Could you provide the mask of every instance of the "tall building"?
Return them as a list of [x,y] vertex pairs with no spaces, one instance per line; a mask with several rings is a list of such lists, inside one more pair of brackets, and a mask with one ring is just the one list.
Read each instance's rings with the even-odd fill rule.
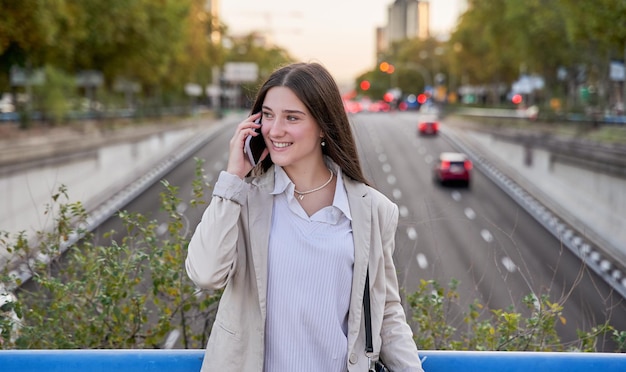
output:
[[422,0],[396,0],[388,7],[388,19],[386,37],[386,41],[387,45],[400,40],[416,38],[424,39],[429,37],[430,31],[429,16],[429,2]]
[[388,8],[387,25],[376,29],[376,52],[377,56],[386,51],[393,42],[414,38],[425,39],[430,36],[430,9],[428,1],[424,0],[395,0]]

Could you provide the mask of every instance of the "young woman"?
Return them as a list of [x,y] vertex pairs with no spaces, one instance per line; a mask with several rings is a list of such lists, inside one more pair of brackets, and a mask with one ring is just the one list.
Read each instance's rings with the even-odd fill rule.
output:
[[[398,207],[379,192],[369,186],[362,172],[350,126],[337,85],[327,70],[318,63],[296,63],[277,69],[260,88],[250,116],[238,125],[231,140],[228,165],[214,186],[213,196],[189,244],[186,268],[189,276],[200,288],[224,290],[206,350],[202,371],[255,371],[278,372],[309,371],[367,371],[363,302],[366,277],[369,271],[374,358],[380,357],[392,371],[422,371],[417,349],[401,305],[395,267],[392,257],[398,217]],[[248,135],[263,137],[266,146],[261,163],[253,167],[243,149]],[[261,134],[254,132],[260,125]],[[262,125],[254,123],[260,117]]]

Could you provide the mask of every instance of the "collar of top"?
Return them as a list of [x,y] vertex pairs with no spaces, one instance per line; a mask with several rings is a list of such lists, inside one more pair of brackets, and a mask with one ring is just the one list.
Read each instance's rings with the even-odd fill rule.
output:
[[[332,207],[343,214],[350,220],[352,220],[348,200],[347,193],[344,186],[342,175],[341,168],[329,158],[325,156],[325,161],[328,168],[333,170],[337,180]],[[295,201],[297,204],[294,194],[295,185],[281,166],[274,165],[275,169],[274,176],[274,190],[270,193],[273,195],[278,195],[284,193],[287,198],[289,204],[292,205]]]

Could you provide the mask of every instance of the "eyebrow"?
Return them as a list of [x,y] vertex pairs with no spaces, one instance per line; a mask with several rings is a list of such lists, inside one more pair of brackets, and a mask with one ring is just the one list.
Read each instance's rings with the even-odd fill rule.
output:
[[[306,115],[306,113],[302,111],[298,110],[283,110],[283,113],[290,114],[297,114]],[[270,107],[263,105],[262,108],[273,112],[273,111]]]

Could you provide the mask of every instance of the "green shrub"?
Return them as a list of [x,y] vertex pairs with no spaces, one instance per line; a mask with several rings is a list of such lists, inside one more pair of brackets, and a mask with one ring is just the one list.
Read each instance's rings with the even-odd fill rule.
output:
[[595,326],[588,332],[577,330],[579,341],[574,344],[565,345],[558,336],[556,327],[560,323],[565,325],[566,321],[562,314],[563,308],[561,304],[550,302],[547,296],[537,297],[533,295],[524,296],[523,305],[529,313],[526,317],[512,307],[508,309],[496,309],[485,311],[485,307],[477,300],[472,303],[466,311],[461,310],[464,328],[461,330],[452,325],[457,317],[460,307],[459,303],[458,282],[453,279],[446,289],[434,280],[422,280],[416,292],[407,296],[412,316],[417,328],[414,338],[419,348],[426,350],[529,351],[579,351],[592,352],[597,351],[596,342],[600,336],[609,335],[617,343],[617,351],[626,350],[626,332],[617,330],[607,323]]
[[[140,214],[122,211],[117,214],[125,231],[106,233],[102,242],[85,228],[88,215],[80,202],[70,202],[65,187],[60,187],[46,213],[54,216],[54,229],[37,234],[36,243],[29,242],[24,232],[11,236],[6,232],[0,233],[0,246],[29,264],[32,281],[16,290],[16,298],[0,303],[0,349],[129,348],[156,348],[173,347],[165,340],[172,331],[179,331],[180,337],[175,346],[186,348],[204,348],[221,294],[199,291],[188,279],[184,268],[189,232],[193,228],[178,210],[181,201],[178,188],[162,180],[161,207],[167,216],[165,225]],[[596,342],[600,336],[610,335],[621,350],[626,350],[626,332],[617,330],[607,324],[601,324],[586,332],[578,331],[579,344],[565,346],[559,339],[555,326],[566,321],[562,315],[562,305],[550,302],[547,297],[526,296],[523,301],[529,315],[525,316],[511,308],[487,310],[476,300],[464,312],[459,303],[458,282],[453,279],[447,288],[432,280],[422,280],[417,291],[406,297],[416,329],[414,339],[420,349],[441,350],[596,351]],[[191,207],[203,207],[207,188],[201,160],[196,160],[196,176],[192,185]],[[12,288],[20,284],[10,277],[8,265],[0,277],[0,296],[9,293],[1,287]],[[460,313],[464,329],[458,329],[454,324]],[[165,234],[159,234],[159,226],[167,226]]]
[[[181,201],[177,196],[178,188],[163,180],[164,190],[161,194],[161,206],[168,216],[166,234],[158,235],[158,228],[161,224],[140,214],[122,211],[117,215],[125,227],[120,241],[113,240],[114,230],[103,236],[111,241],[99,243],[94,235],[84,229],[88,215],[80,202],[70,203],[65,187],[61,187],[58,194],[53,195],[53,204],[47,207],[47,212],[55,215],[54,230],[47,232],[38,232],[36,245],[28,242],[23,233],[12,240],[8,233],[3,233],[0,244],[24,262],[30,262],[29,269],[32,275],[32,282],[16,291],[17,301],[11,305],[19,316],[19,336],[11,340],[10,334],[16,318],[2,315],[0,319],[0,348],[41,349],[86,348],[162,348],[167,335],[174,330],[180,331],[179,346],[186,348],[201,348],[205,346],[220,293],[205,293],[197,289],[185,275],[184,262],[186,254],[188,228],[182,215],[176,209]],[[189,203],[193,208],[202,205],[206,186],[201,168],[202,161],[198,161],[193,197]],[[6,267],[1,280],[8,287],[22,284],[13,282]],[[77,237],[81,238],[63,253],[63,247]],[[31,259],[35,257],[51,257],[51,263]],[[62,253],[63,261],[58,259]]]

